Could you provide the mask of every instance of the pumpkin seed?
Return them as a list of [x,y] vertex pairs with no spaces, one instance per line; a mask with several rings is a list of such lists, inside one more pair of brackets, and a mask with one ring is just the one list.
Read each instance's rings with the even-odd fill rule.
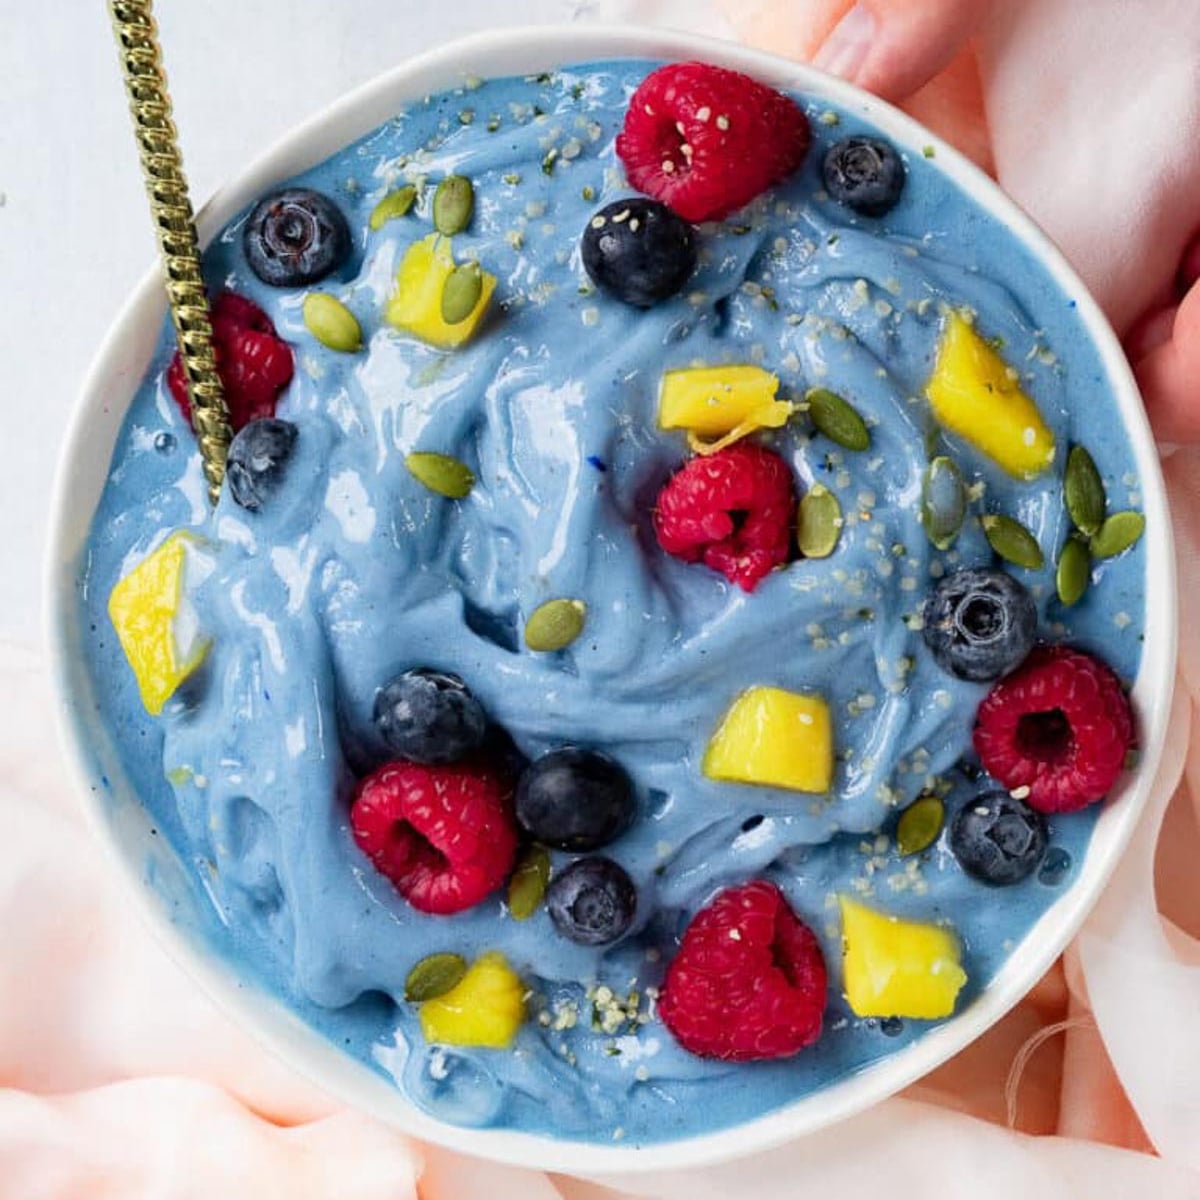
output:
[[818,559],[828,557],[836,547],[843,527],[843,514],[837,497],[822,484],[816,482],[804,496],[799,503],[797,538],[801,553],[807,558]]
[[908,856],[919,853],[934,843],[939,835],[944,824],[945,810],[942,800],[932,795],[925,795],[918,798],[901,813],[897,826],[896,839],[897,848],[901,856]]
[[451,175],[443,179],[438,185],[433,198],[432,211],[433,222],[437,231],[447,236],[458,234],[469,225],[474,210],[474,190],[470,180],[463,176]]
[[405,464],[411,474],[430,490],[448,498],[461,499],[468,495],[475,482],[475,476],[465,464],[450,456],[429,452],[414,452],[406,455]]
[[1032,570],[1040,569],[1044,564],[1044,555],[1035,537],[1024,525],[1012,518],[1001,514],[989,514],[980,519],[988,541],[994,551],[1003,559],[1017,566]]
[[1061,551],[1056,571],[1056,587],[1059,598],[1065,606],[1070,607],[1078,603],[1087,589],[1090,580],[1091,566],[1091,555],[1086,543],[1076,537],[1070,537]]
[[434,999],[447,993],[464,977],[468,966],[462,956],[452,953],[437,953],[420,960],[407,975],[404,986],[404,997],[407,1002],[419,1003]]
[[542,846],[535,844],[528,847],[519,858],[508,887],[508,907],[514,919],[522,921],[531,917],[537,910],[545,894],[550,874],[550,859],[547,850]]
[[870,434],[864,420],[854,407],[836,393],[823,388],[813,388],[807,392],[805,398],[809,406],[810,417],[818,431],[845,448],[857,451],[866,450],[870,444]]
[[478,263],[472,262],[455,267],[446,278],[441,297],[441,313],[443,321],[449,325],[456,325],[467,319],[478,305],[482,292],[482,274]]
[[358,350],[362,344],[361,328],[354,314],[338,299],[326,293],[312,291],[303,300],[302,312],[305,325],[317,340],[332,350],[350,353]]
[[965,518],[967,505],[966,489],[961,473],[954,462],[945,455],[934,458],[925,472],[922,491],[922,522],[929,540],[939,550],[947,550],[957,537]]
[[539,652],[549,652],[561,650],[573,643],[582,631],[586,613],[586,605],[580,600],[561,598],[545,602],[532,613],[525,625],[524,637],[528,649]]
[[369,226],[372,231],[378,231],[389,221],[407,214],[415,202],[417,190],[413,184],[408,184],[388,193],[380,200],[372,211],[369,218]]
[[1146,523],[1143,513],[1135,511],[1122,511],[1111,515],[1103,523],[1091,541],[1091,551],[1096,558],[1108,558],[1116,556],[1133,546],[1140,538],[1144,532]]
[[1105,519],[1106,495],[1101,477],[1089,452],[1081,444],[1071,447],[1067,462],[1064,480],[1064,495],[1067,511],[1073,523],[1081,532],[1090,537],[1096,534]]

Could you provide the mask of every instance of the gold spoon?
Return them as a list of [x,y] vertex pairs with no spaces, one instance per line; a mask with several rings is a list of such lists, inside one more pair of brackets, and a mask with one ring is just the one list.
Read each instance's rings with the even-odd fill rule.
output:
[[110,0],[110,9],[164,271],[168,301],[179,344],[210,501],[216,505],[223,480],[231,433],[222,384],[217,371],[209,309],[202,276],[197,233],[177,138],[151,0]]

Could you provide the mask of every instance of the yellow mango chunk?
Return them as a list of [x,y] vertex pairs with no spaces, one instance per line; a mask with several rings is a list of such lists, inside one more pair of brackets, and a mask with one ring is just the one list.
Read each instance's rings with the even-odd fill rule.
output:
[[524,1016],[525,986],[501,953],[493,951],[482,954],[451,990],[420,1005],[419,1014],[423,1035],[428,1042],[462,1046],[505,1048],[513,1043]]
[[826,702],[819,696],[796,693],[773,687],[754,687],[740,694],[708,744],[703,763],[703,774],[714,779],[778,787],[812,793],[826,793],[831,785],[833,769],[833,744],[830,714]]
[[496,285],[496,277],[481,270],[482,289],[476,305],[463,320],[450,325],[442,318],[442,297],[447,279],[456,266],[450,239],[437,234],[433,234],[410,246],[405,254],[397,274],[397,289],[386,305],[385,318],[392,326],[410,333],[430,344],[442,348],[456,348],[472,336],[483,317]]
[[752,364],[678,369],[666,372],[662,380],[659,404],[659,424],[662,429],[687,429],[692,449],[701,454],[711,454],[761,428],[778,428],[785,424],[795,409],[791,403],[774,399],[779,385],[778,377]]
[[844,988],[852,1011],[860,1017],[904,1017],[918,1019],[946,1018],[954,1012],[957,995],[968,978],[961,965],[959,944],[953,933],[944,927],[907,921],[875,911],[846,896],[840,896],[844,947]]
[[1030,479],[1049,467],[1055,456],[1055,440],[1033,400],[1021,389],[1016,375],[993,348],[958,314],[951,314],[943,333],[934,370],[925,390],[938,422],[967,441],[1013,476]]
[[[194,615],[184,589],[185,575],[189,567],[189,555],[194,555],[200,541],[192,533],[177,530],[115,585],[108,599],[108,613],[138,685],[143,704],[149,713],[157,716],[176,689],[203,661],[210,643],[199,636]],[[207,561],[195,556],[193,567],[207,569]]]

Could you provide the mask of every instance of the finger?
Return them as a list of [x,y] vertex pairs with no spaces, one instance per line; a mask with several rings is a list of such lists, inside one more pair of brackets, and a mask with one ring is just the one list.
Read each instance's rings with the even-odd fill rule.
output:
[[853,6],[853,0],[729,0],[718,0],[718,6],[741,40],[752,46],[786,57],[804,61],[810,61],[846,12]]
[[1185,252],[1181,265],[1178,283],[1181,290],[1185,291],[1191,288],[1200,278],[1200,234],[1197,234]]
[[1136,364],[1152,352],[1170,341],[1178,309],[1177,304],[1168,304],[1155,307],[1136,322],[1124,339],[1124,346],[1130,361]]
[[986,0],[927,0],[921,4],[908,0],[860,0],[849,9],[827,37],[813,61],[817,67],[839,75],[890,100],[906,98],[944,69],[968,42],[981,23],[987,7]]
[[1180,305],[1173,320],[1170,339],[1140,358],[1134,366],[1155,434],[1160,442],[1171,444],[1200,444],[1200,282],[1192,286]]

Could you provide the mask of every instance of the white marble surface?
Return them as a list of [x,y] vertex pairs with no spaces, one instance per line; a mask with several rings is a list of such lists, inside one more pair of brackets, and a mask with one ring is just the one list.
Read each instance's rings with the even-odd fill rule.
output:
[[[49,492],[62,433],[86,367],[114,313],[156,253],[104,0],[0,0],[0,395],[4,410],[4,474],[0,482],[0,540],[7,561],[0,573],[0,638],[37,644],[41,628],[40,574]],[[348,89],[412,54],[452,37],[502,25],[605,19],[639,19],[717,31],[722,27],[702,0],[460,0],[434,5],[425,0],[158,0],[156,8],[188,174],[198,202],[280,134]]]

